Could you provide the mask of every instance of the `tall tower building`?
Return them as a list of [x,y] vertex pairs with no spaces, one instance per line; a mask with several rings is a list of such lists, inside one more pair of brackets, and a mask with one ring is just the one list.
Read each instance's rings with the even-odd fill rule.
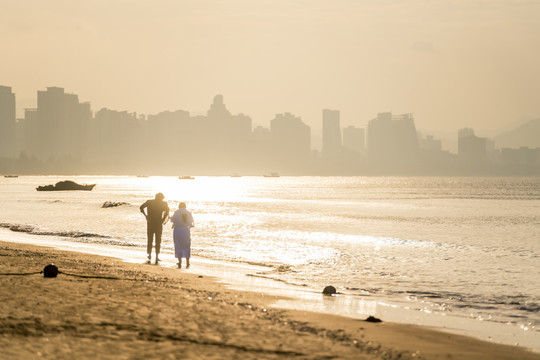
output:
[[79,158],[87,140],[87,131],[91,115],[90,107],[88,103],[79,103],[78,96],[74,94],[69,94],[65,93],[63,88],[55,87],[48,87],[46,91],[38,91],[37,124],[38,129],[36,138],[32,139],[36,145],[37,152],[35,155],[43,159],[54,158],[60,158],[68,156]]
[[470,136],[474,136],[475,134],[474,130],[470,128],[463,128],[458,130],[458,140],[462,138],[465,138]]
[[406,114],[395,116],[389,113],[379,113],[377,118],[370,120],[368,124],[367,140],[368,154],[372,160],[384,163],[402,164],[416,160],[418,148],[418,138],[412,114]]
[[471,164],[484,163],[487,159],[487,138],[481,138],[476,136],[473,129],[467,128],[463,128],[458,131],[458,155],[463,162]]
[[337,110],[333,110],[323,109],[323,122],[322,143],[323,141],[322,152],[323,156],[330,157],[336,157],[340,155],[342,142],[341,136],[340,121],[340,112]]
[[[95,113],[95,125],[97,128],[96,144],[94,146],[96,149],[95,155],[98,160],[110,166],[115,166],[118,164],[126,165],[134,160],[138,154],[138,150],[142,139],[138,137],[141,121],[137,118],[136,114],[125,111],[110,110],[105,107]],[[145,150],[155,156],[154,148],[148,146]]]
[[209,110],[208,109],[207,114],[208,118],[215,119],[219,119],[221,120],[226,119],[232,115],[226,107],[223,100],[223,95],[218,94],[214,98]]
[[305,159],[309,157],[311,150],[311,130],[309,126],[302,122],[300,117],[297,117],[290,113],[285,113],[283,114],[277,114],[275,118],[271,122],[271,126],[270,130],[273,144],[273,150],[275,151],[275,155],[283,159],[293,160]]
[[226,107],[222,95],[216,95],[204,121],[206,125],[204,132],[204,137],[206,143],[202,151],[207,154],[205,158],[212,159],[214,168],[220,168],[224,171],[229,166],[236,166],[240,163],[244,153],[248,151],[247,145],[251,135],[251,117],[241,114],[233,115]]
[[16,157],[16,122],[15,99],[15,95],[12,91],[11,87],[4,86],[0,86],[0,157]]

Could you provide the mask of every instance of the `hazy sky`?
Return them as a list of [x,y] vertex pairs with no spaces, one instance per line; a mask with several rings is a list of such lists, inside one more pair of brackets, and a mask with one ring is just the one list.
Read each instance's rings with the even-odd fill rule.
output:
[[276,113],[293,112],[319,132],[323,107],[341,110],[342,125],[363,126],[379,112],[414,113],[418,130],[455,133],[459,127],[474,127],[480,136],[492,135],[520,121],[540,117],[540,1],[500,0],[371,0],[190,0],[0,0],[0,85],[11,86],[16,94],[19,117],[23,107],[36,107],[36,91],[49,86],[59,86],[79,95],[80,101],[91,101],[94,112],[103,107],[147,114],[182,109],[197,113],[205,113],[214,95],[223,94],[227,107],[234,113],[242,112],[252,117],[254,124],[267,126]]

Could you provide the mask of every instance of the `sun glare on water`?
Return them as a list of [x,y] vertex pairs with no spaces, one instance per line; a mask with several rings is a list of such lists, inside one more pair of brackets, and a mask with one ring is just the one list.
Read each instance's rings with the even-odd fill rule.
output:
[[164,193],[166,201],[195,201],[200,202],[213,201],[237,201],[247,196],[250,180],[224,177],[197,177],[194,179],[180,179],[176,177],[152,177],[143,180],[142,187],[148,190],[149,196],[159,192]]

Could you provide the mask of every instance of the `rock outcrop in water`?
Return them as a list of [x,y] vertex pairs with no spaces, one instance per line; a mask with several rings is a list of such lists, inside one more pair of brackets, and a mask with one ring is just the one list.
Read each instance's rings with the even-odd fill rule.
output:
[[38,191],[65,191],[76,190],[91,191],[97,184],[79,184],[73,181],[66,180],[62,181],[56,183],[55,185],[51,185],[39,186],[35,189]]
[[121,206],[126,205],[130,205],[129,203],[125,202],[121,202],[105,201],[102,206],[102,208],[108,208]]

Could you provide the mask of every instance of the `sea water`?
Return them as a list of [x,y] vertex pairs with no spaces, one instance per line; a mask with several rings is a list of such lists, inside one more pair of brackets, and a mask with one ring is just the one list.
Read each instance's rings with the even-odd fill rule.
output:
[[[367,299],[375,304],[389,304],[388,309],[406,310],[415,314],[410,320],[450,328],[462,319],[485,324],[483,336],[509,343],[522,341],[529,347],[540,349],[540,178],[374,177],[197,177],[191,180],[182,180],[176,177],[42,177],[22,176],[18,178],[0,178],[0,222],[5,234],[32,234],[35,245],[49,245],[56,241],[87,245],[112,253],[114,249],[123,248],[145,260],[146,232],[144,218],[137,207],[161,191],[173,212],[183,200],[194,216],[196,226],[192,230],[192,264],[197,268],[197,261],[253,266],[248,272],[253,278],[270,279],[279,287],[291,287],[309,293],[332,284],[340,293],[337,308],[347,307],[361,314]],[[35,187],[67,179],[97,185],[93,191],[36,192]],[[172,230],[168,223],[164,228],[162,250],[165,258],[173,258]],[[505,338],[505,329],[511,329],[517,340]],[[105,202],[113,202],[119,206],[103,207]],[[239,283],[248,281],[244,271]]]

